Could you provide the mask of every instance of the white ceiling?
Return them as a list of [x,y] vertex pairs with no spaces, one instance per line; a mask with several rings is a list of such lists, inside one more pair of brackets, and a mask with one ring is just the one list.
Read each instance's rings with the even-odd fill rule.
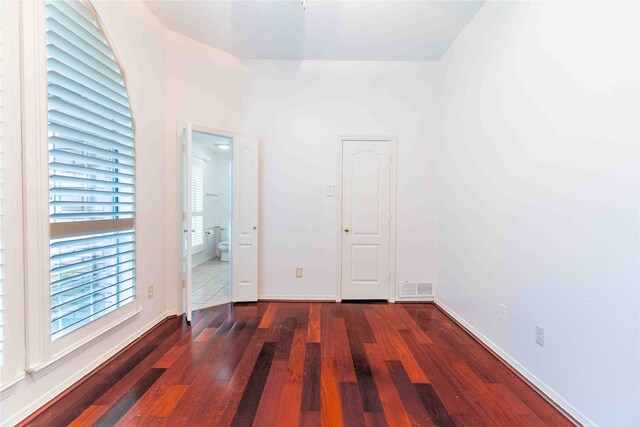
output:
[[413,61],[437,61],[444,53],[482,5],[484,1],[407,1],[403,0],[385,1],[353,0],[334,1],[330,0],[307,0],[307,9],[303,9],[299,0],[217,1],[188,1],[182,0],[166,1],[146,0],[145,4],[168,28],[245,59]]

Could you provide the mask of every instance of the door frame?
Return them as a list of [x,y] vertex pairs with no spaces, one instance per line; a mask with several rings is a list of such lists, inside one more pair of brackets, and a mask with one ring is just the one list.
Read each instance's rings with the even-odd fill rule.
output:
[[[180,197],[178,202],[175,229],[178,234],[178,240],[179,244],[176,258],[179,262],[180,279],[176,286],[175,292],[176,304],[176,312],[180,315],[184,315],[185,311],[183,303],[183,291],[184,287],[182,275],[182,268],[183,250],[182,241],[184,232],[183,227],[183,193],[184,189],[182,183],[184,173],[182,163],[182,156],[183,152],[182,143],[182,131],[187,128],[188,121],[177,119],[176,124],[175,151],[178,161],[178,177],[180,181],[179,192]],[[191,128],[192,132],[198,132],[216,135],[233,139],[234,138],[242,135],[238,132],[220,129],[191,122]],[[233,271],[233,263],[231,254],[230,253],[229,274],[232,275]],[[233,163],[233,153],[231,153],[231,160]],[[230,286],[230,293],[234,290]]]
[[389,192],[390,190],[389,207],[390,218],[389,229],[389,267],[390,277],[388,287],[388,302],[396,302],[396,213],[397,179],[397,137],[388,135],[366,136],[360,135],[342,135],[338,137],[338,166],[336,187],[337,235],[337,266],[336,302],[342,301],[342,240],[343,234],[342,219],[343,207],[342,203],[343,163],[343,153],[345,141],[389,142],[391,161],[389,171],[390,175]]

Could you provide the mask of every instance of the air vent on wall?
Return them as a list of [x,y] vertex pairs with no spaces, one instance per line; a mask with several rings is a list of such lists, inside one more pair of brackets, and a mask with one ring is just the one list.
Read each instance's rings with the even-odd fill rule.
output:
[[425,298],[434,296],[433,289],[433,284],[426,282],[420,282],[400,281],[398,285],[398,294],[400,298]]

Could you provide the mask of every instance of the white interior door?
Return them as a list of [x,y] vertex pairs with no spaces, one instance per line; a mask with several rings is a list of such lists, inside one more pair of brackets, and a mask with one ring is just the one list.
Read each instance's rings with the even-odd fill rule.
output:
[[189,121],[183,129],[182,137],[183,169],[183,177],[182,181],[183,185],[183,275],[184,309],[188,323],[191,322],[192,314],[192,236],[193,229],[192,210],[192,125]]
[[257,137],[234,137],[233,142],[232,209],[232,234],[231,243],[232,251],[231,255],[232,269],[232,298],[233,302],[257,301],[258,295],[258,177],[259,146]]
[[390,265],[390,169],[391,155],[390,141],[345,141],[343,142],[342,201],[342,299],[389,299]]

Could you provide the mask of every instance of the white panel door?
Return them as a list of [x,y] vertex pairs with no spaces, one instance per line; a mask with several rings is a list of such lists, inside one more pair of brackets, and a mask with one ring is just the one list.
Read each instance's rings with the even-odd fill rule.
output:
[[231,255],[232,271],[232,302],[257,301],[258,295],[258,175],[259,146],[258,138],[254,137],[233,137],[233,178],[232,239],[231,243],[232,251]]
[[191,322],[192,314],[192,232],[193,230],[192,217],[192,125],[189,121],[182,130],[183,158],[183,177],[182,181],[183,185],[183,279],[184,305],[184,309],[188,323]]
[[390,141],[345,141],[343,142],[342,205],[342,299],[389,299],[390,263],[390,160]]

